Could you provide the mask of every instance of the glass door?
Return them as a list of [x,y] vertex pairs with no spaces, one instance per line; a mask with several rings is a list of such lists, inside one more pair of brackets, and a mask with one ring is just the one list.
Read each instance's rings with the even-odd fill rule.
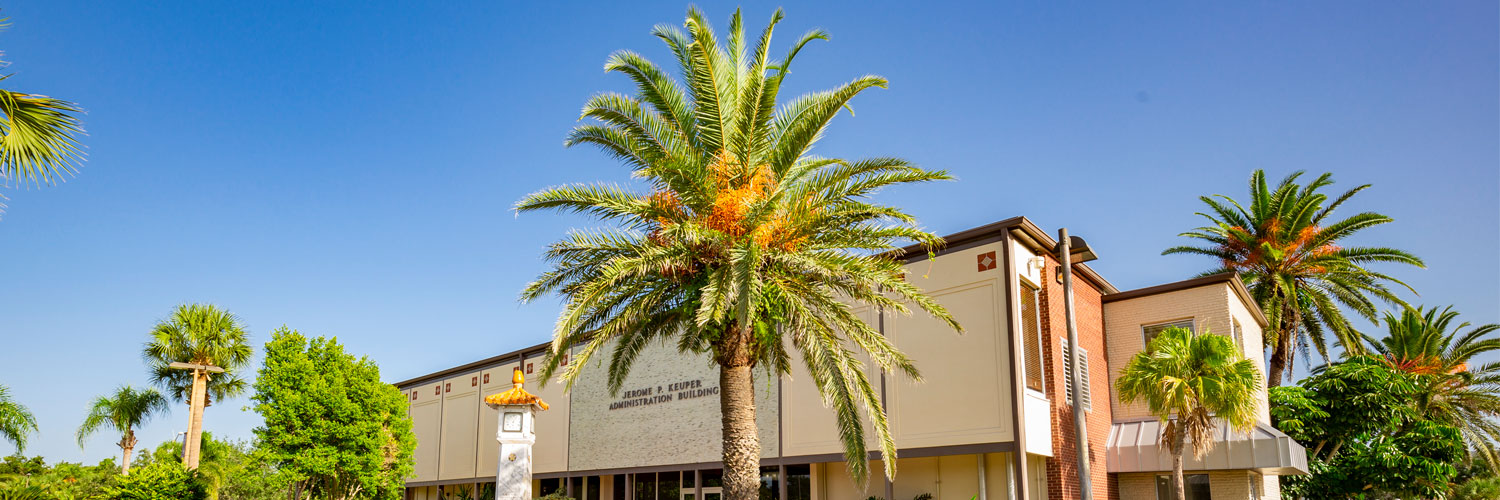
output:
[[703,500],[722,500],[722,494],[721,487],[704,487],[702,491],[703,496]]

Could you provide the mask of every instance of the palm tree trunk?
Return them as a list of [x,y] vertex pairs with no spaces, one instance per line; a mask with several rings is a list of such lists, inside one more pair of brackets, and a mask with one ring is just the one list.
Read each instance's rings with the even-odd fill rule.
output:
[[202,420],[206,391],[207,373],[202,370],[193,370],[193,384],[190,399],[190,419],[188,432],[186,436],[186,449],[184,455],[184,466],[190,469],[196,469],[199,465],[199,457],[202,433]]
[[120,443],[123,453],[121,468],[121,475],[128,475],[131,463],[134,448],[137,440],[134,436],[132,429],[127,428],[125,433]]
[[1171,445],[1173,474],[1173,495],[1176,500],[1186,500],[1184,471],[1183,460],[1184,447],[1186,435],[1185,429],[1178,426],[1173,437],[1173,441]]
[[720,394],[723,432],[724,500],[755,500],[759,498],[760,462],[760,445],[758,439],[754,393],[751,367],[747,364],[740,366],[720,366]]
[[[1288,364],[1289,358],[1292,354],[1292,338],[1296,330],[1298,315],[1293,307],[1284,305],[1281,312],[1277,335],[1276,343],[1273,349],[1267,376],[1267,387],[1279,387],[1288,375]],[[1292,299],[1285,297],[1282,302]]]

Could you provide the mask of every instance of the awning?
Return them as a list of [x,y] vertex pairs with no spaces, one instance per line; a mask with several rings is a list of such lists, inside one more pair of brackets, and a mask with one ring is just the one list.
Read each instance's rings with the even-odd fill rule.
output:
[[[1216,420],[1214,435],[1215,443],[1211,450],[1201,459],[1194,458],[1190,448],[1184,452],[1184,470],[1222,470],[1231,469],[1254,470],[1267,475],[1298,475],[1308,473],[1306,453],[1303,447],[1285,434],[1267,424],[1259,423],[1249,432],[1230,431],[1222,420]],[[1167,447],[1161,445],[1161,433],[1164,426],[1158,419],[1113,423],[1107,443],[1107,470],[1111,473],[1171,471],[1171,456]]]

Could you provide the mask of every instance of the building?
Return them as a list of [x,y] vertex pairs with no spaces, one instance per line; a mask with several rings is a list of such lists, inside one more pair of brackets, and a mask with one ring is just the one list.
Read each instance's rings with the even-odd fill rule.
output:
[[[1068,499],[1079,498],[1072,413],[1076,393],[1065,382],[1066,334],[1054,239],[1025,218],[1018,217],[950,235],[934,259],[915,247],[906,251],[908,278],[932,294],[965,325],[960,336],[921,312],[906,317],[863,308],[857,312],[915,360],[926,380],[918,385],[900,375],[882,376],[876,372],[898,449],[898,475],[891,483],[876,474],[861,488],[846,474],[833,416],[799,367],[790,376],[768,379],[758,370],[757,407],[763,453],[764,497],[794,500],[909,499],[926,493],[937,499]],[[538,414],[534,462],[537,496],[561,489],[577,499],[718,500],[720,430],[716,371],[709,361],[679,354],[671,346],[656,346],[641,354],[620,395],[610,395],[601,366],[591,366],[569,393],[559,384],[527,386],[553,407]],[[1261,331],[1267,323],[1236,275],[1224,274],[1122,292],[1085,265],[1075,266],[1075,309],[1085,383],[1076,400],[1085,407],[1093,497],[1099,499],[1151,499],[1163,491],[1170,458],[1157,450],[1160,427],[1141,405],[1123,405],[1114,397],[1113,382],[1124,365],[1157,331],[1175,325],[1232,336],[1248,357],[1264,367]],[[480,403],[484,396],[509,388],[512,368],[535,374],[547,347],[544,343],[397,383],[408,395],[418,444],[415,476],[408,481],[410,499],[432,500],[485,492],[496,471],[496,416]],[[1306,473],[1303,447],[1270,426],[1262,389],[1261,421],[1248,435],[1222,431],[1213,452],[1198,461],[1188,456],[1189,499],[1279,499],[1277,475]]]

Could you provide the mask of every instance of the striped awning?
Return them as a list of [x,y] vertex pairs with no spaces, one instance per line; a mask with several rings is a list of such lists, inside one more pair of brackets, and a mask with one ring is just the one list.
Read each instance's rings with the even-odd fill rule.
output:
[[[1285,434],[1267,424],[1259,423],[1248,432],[1232,431],[1219,419],[1214,432],[1215,445],[1201,460],[1194,457],[1190,450],[1184,454],[1184,468],[1188,470],[1251,470],[1270,475],[1293,475],[1306,474],[1308,470],[1306,453],[1303,447]],[[1167,448],[1161,445],[1161,434],[1164,426],[1158,419],[1113,423],[1107,443],[1107,470],[1111,473],[1171,471],[1171,456]]]

